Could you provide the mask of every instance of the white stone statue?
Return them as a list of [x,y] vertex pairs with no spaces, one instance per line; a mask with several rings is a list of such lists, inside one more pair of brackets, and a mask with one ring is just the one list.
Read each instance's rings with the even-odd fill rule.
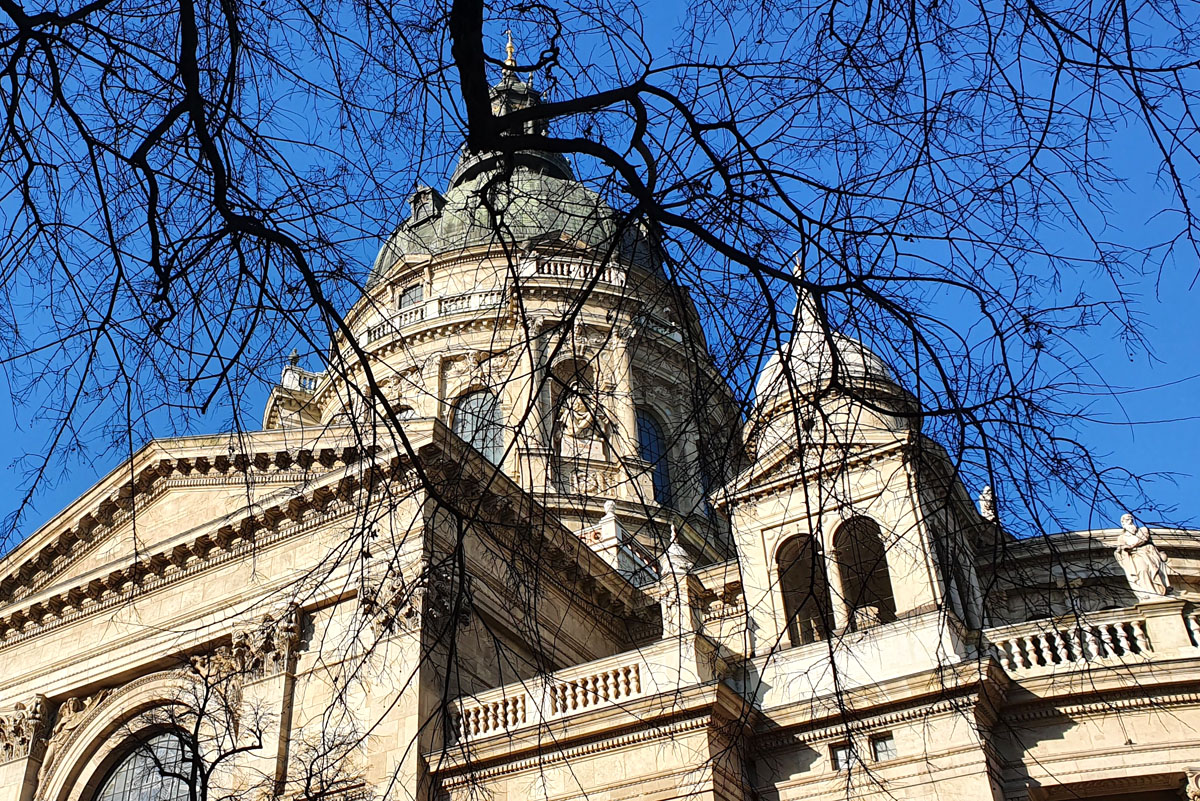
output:
[[996,508],[995,497],[992,487],[990,485],[984,487],[978,498],[978,505],[981,516],[987,520],[993,522],[997,522],[998,516]]
[[1114,552],[1116,558],[1126,575],[1131,588],[1139,598],[1159,597],[1167,595],[1169,591],[1169,576],[1167,559],[1151,540],[1149,529],[1143,526],[1138,527],[1132,514],[1126,512],[1121,519],[1122,532]]
[[567,389],[559,410],[558,419],[561,434],[560,455],[569,458],[604,459],[604,423],[601,411],[593,396],[583,384],[576,382]]
[[670,528],[670,540],[660,564],[661,571],[664,576],[672,574],[679,575],[685,575],[690,572],[694,565],[694,561],[679,542],[676,528],[673,523]]

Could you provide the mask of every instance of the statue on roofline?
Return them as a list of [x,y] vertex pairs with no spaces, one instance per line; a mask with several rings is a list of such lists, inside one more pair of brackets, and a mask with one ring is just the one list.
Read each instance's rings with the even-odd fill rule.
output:
[[1151,540],[1150,530],[1144,526],[1138,526],[1132,514],[1126,512],[1121,519],[1121,532],[1114,553],[1116,558],[1126,575],[1130,586],[1139,598],[1161,597],[1169,594],[1169,571],[1167,559]]

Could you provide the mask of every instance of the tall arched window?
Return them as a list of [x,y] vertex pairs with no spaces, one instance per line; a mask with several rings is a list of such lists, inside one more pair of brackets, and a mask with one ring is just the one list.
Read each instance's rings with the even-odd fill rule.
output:
[[639,457],[651,465],[652,471],[654,500],[660,504],[669,506],[672,502],[672,492],[667,442],[662,428],[651,411],[639,408],[636,412],[636,418],[639,448]]
[[793,647],[825,639],[830,631],[830,602],[824,562],[819,547],[811,536],[800,535],[789,539],[782,544],[776,554],[777,570],[787,624],[787,634]]
[[491,463],[498,465],[503,455],[504,443],[502,414],[498,398],[489,390],[478,390],[463,395],[454,404],[452,416],[452,431],[476,449]]
[[188,781],[183,777],[190,776],[191,762],[186,760],[178,735],[168,732],[156,736],[130,750],[110,771],[94,801],[185,801],[189,798]]
[[849,519],[837,530],[833,542],[842,585],[842,597],[848,608],[850,626],[857,630],[879,623],[887,623],[896,620],[896,606],[880,526],[869,517],[857,516]]

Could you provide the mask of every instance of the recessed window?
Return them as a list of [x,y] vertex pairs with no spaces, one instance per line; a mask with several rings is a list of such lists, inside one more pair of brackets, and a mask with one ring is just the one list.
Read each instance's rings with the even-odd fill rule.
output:
[[636,412],[636,420],[639,443],[639,456],[651,465],[654,500],[664,506],[672,504],[672,490],[669,461],[668,444],[662,428],[652,413],[639,408]]
[[778,578],[786,621],[786,630],[792,646],[795,647],[826,639],[831,628],[829,617],[830,603],[823,556],[815,538],[807,535],[797,535],[786,540],[780,547],[776,555]]
[[405,288],[402,292],[399,299],[399,308],[403,309],[420,304],[423,300],[423,285],[418,283]]
[[836,771],[849,771],[852,765],[855,757],[852,743],[840,743],[830,746],[830,756],[832,765]]
[[491,464],[499,464],[503,455],[504,447],[504,432],[501,408],[498,398],[488,390],[478,390],[459,397],[454,406],[452,421],[452,431],[481,453]]
[[190,775],[193,765],[186,757],[179,737],[171,731],[154,737],[132,748],[122,760],[113,768],[95,797],[97,801],[141,801],[146,798],[158,801],[186,801],[190,795],[185,778]]
[[894,738],[891,734],[884,734],[872,738],[871,742],[873,758],[875,762],[880,762],[896,758],[897,754]]

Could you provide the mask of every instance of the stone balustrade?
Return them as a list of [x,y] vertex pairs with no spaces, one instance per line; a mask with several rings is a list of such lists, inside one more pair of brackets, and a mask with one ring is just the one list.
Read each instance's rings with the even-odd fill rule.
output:
[[1064,618],[1038,620],[986,630],[986,636],[993,652],[1004,668],[1011,674],[1040,670],[1053,670],[1059,666],[1071,667],[1096,662],[1130,660],[1149,657],[1154,648],[1147,634],[1146,622],[1137,607],[1108,612]]
[[404,328],[452,314],[481,311],[500,308],[504,304],[505,292],[501,289],[491,289],[430,298],[429,300],[402,309],[390,311],[385,319],[367,329],[366,340],[369,345],[387,336],[397,334]]
[[280,384],[287,389],[299,390],[310,393],[315,392],[324,374],[309,372],[295,365],[288,365],[283,368]]
[[547,259],[536,259],[523,265],[520,270],[522,276],[536,276],[589,281],[594,279],[600,282],[623,287],[626,281],[626,272],[620,265],[612,263],[603,264],[578,260],[549,258]]
[[510,735],[518,730],[610,707],[617,708],[631,701],[714,679],[720,673],[714,647],[704,638],[694,636],[663,640],[649,647],[566,669],[546,677],[537,677],[459,699],[452,704],[452,732],[459,743],[503,734]]

